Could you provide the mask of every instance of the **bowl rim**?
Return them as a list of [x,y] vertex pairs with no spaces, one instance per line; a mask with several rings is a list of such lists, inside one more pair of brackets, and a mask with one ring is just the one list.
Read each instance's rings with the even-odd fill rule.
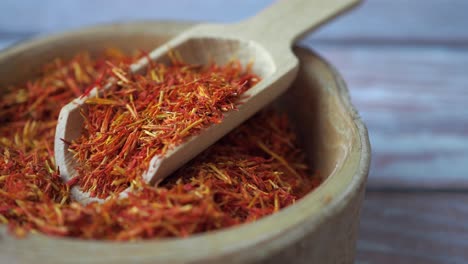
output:
[[[20,240],[2,239],[8,237],[5,226],[0,226],[0,244],[6,244],[5,250],[18,250],[20,255],[23,251],[18,247],[25,246],[48,247],[66,249],[71,252],[75,251],[80,257],[80,261],[86,260],[85,251],[89,258],[94,253],[93,260],[109,261],[126,259],[131,260],[133,255],[138,256],[140,260],[183,261],[197,262],[203,260],[213,260],[228,256],[240,260],[244,260],[263,257],[279,250],[286,244],[296,241],[346,206],[349,199],[364,186],[368,174],[370,161],[370,147],[367,129],[351,102],[345,83],[338,71],[329,63],[310,49],[305,49],[335,76],[336,93],[345,113],[350,117],[360,144],[357,149],[351,150],[357,155],[352,161],[349,154],[345,159],[341,167],[316,189],[292,205],[255,222],[205,233],[197,234],[184,239],[176,238],[170,238],[138,241],[130,243],[118,243],[110,241],[92,240],[82,240],[70,238],[52,237],[40,234],[32,234],[28,237]],[[59,42],[72,38],[114,31],[121,33],[142,32],[152,27],[152,34],[168,34],[180,32],[181,29],[194,25],[192,22],[185,22],[148,20],[150,21],[128,22],[96,25],[76,30],[25,40],[0,51],[0,61],[7,60],[22,52],[55,42]],[[353,169],[354,174],[346,176],[344,172],[344,167]],[[281,224],[284,228],[274,228]],[[34,252],[40,255],[46,252]],[[49,258],[55,257],[46,253]],[[332,184],[338,184],[333,189]],[[282,236],[287,233],[287,237]],[[339,179],[348,179],[344,181]]]

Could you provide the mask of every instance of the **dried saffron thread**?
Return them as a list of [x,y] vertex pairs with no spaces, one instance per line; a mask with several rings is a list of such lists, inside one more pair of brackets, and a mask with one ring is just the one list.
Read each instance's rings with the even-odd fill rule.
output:
[[[303,152],[296,146],[295,137],[290,128],[286,117],[272,112],[266,112],[258,115],[235,130],[177,172],[158,188],[142,183],[140,191],[132,193],[125,199],[111,199],[103,204],[94,203],[84,206],[71,200],[69,193],[69,186],[62,183],[55,165],[52,145],[56,122],[60,108],[76,96],[77,92],[88,93],[89,87],[103,83],[111,74],[113,65],[128,65],[139,56],[125,56],[117,50],[110,50],[102,58],[92,59],[86,53],[80,54],[68,61],[56,60],[45,67],[43,73],[34,81],[7,89],[0,101],[0,119],[2,123],[0,130],[0,223],[8,225],[10,231],[20,238],[31,231],[37,231],[48,235],[72,237],[84,239],[103,239],[124,241],[175,236],[182,237],[253,221],[277,211],[293,203],[320,184],[320,178],[309,175]],[[168,94],[161,93],[157,95],[163,98]]]
[[196,134],[210,125],[221,121],[225,112],[236,109],[235,103],[243,93],[258,82],[259,78],[248,70],[244,71],[239,61],[233,61],[223,66],[216,65],[204,66],[187,64],[174,54],[174,59],[170,65],[153,62],[144,74],[129,74],[127,65],[118,66],[108,63],[113,75],[118,80],[117,84],[104,91],[101,97],[87,99],[88,109],[83,115],[85,119],[85,134],[69,147],[79,163],[77,179],[72,179],[82,190],[102,199],[125,190],[134,181],[139,187],[141,176],[147,169],[151,158],[155,155],[164,155],[166,151],[181,143],[188,137]]

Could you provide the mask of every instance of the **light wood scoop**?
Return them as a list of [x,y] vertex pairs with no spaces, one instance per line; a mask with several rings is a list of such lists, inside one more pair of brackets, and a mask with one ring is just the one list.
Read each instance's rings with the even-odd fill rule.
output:
[[[282,0],[254,17],[236,24],[224,25],[203,24],[196,26],[181,34],[164,45],[152,51],[148,56],[153,60],[169,64],[168,50],[177,50],[185,62],[193,64],[207,64],[213,62],[223,65],[233,58],[238,58],[243,65],[253,61],[253,71],[261,77],[262,81],[257,84],[245,93],[246,98],[242,102],[238,110],[227,113],[221,123],[211,126],[198,135],[190,138],[185,142],[169,151],[163,156],[156,156],[151,159],[148,170],[143,175],[144,180],[152,184],[156,184],[201,152],[276,98],[285,91],[295,78],[298,70],[298,61],[292,52],[291,47],[296,40],[308,32],[358,3],[361,0]],[[55,139],[55,158],[61,174],[64,180],[68,180],[76,174],[75,168],[79,165],[68,150],[69,145],[64,142],[70,142],[81,135],[84,121],[80,113],[80,108],[86,108],[85,100],[96,95],[98,89],[94,89],[90,94],[82,98],[78,98],[62,108],[57,125]],[[88,193],[82,192],[77,186],[71,189],[72,197],[84,204],[94,201],[104,201],[97,198],[91,198]],[[131,71],[135,73],[142,72],[148,64],[148,59],[145,58],[131,65]]]

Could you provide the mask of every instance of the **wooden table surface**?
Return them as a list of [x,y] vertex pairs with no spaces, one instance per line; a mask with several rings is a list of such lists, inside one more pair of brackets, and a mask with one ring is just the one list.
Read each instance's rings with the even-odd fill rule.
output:
[[[357,263],[468,263],[468,18],[468,0],[368,0],[353,12],[324,27],[301,43],[315,49],[336,66],[348,83],[353,100],[368,127],[373,151],[373,158],[361,223],[360,236],[357,247]],[[231,22],[251,16],[269,4],[271,0],[254,1],[250,0],[232,1],[206,0],[201,1],[179,0],[164,1],[136,0],[72,0],[66,1],[42,0],[0,1],[0,49],[26,38],[97,23],[146,19],[174,19]]]

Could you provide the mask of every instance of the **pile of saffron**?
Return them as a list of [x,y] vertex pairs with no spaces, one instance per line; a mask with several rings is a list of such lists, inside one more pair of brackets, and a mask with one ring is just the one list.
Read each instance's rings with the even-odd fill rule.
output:
[[[92,191],[98,196],[114,193],[139,179],[129,171],[141,169],[139,164],[132,164],[131,159],[138,159],[143,143],[157,135],[164,134],[160,140],[147,146],[145,151],[162,153],[188,136],[198,133],[207,126],[220,121],[224,112],[235,109],[235,102],[243,92],[258,81],[256,76],[241,68],[237,61],[223,66],[203,67],[183,64],[180,60],[174,60],[172,65],[154,65],[145,74],[134,76],[127,73],[128,66],[144,55],[140,54],[128,56],[115,49],[110,49],[97,58],[92,58],[86,53],[81,53],[66,61],[57,59],[46,65],[38,78],[21,85],[3,88],[0,104],[0,223],[7,225],[10,233],[22,238],[31,231],[53,236],[124,241],[168,237],[183,237],[254,221],[290,205],[318,186],[321,181],[306,165],[304,154],[299,148],[286,116],[272,111],[266,111],[250,119],[175,173],[156,188],[139,181],[139,189],[124,199],[109,199],[104,204],[92,203],[85,206],[70,199],[70,185],[79,185]],[[99,137],[113,130],[112,123],[126,124],[134,138],[117,139],[107,146],[114,151],[107,154],[115,159],[114,168],[103,182],[112,186],[103,191],[98,174],[93,174],[91,170],[101,169],[108,173],[109,168],[92,165],[80,168],[81,176],[68,183],[63,183],[54,159],[53,146],[55,128],[60,108],[74,98],[87,93],[93,87],[103,85],[110,76],[118,80],[112,94],[87,101],[97,112],[87,120],[88,134],[73,144],[72,151],[92,156],[99,152]],[[184,86],[184,81],[193,78],[204,84],[184,91],[184,97],[172,93]],[[144,110],[153,113],[154,120],[139,121]],[[145,87],[159,90],[155,93],[140,94]],[[85,147],[86,141],[95,143],[96,148]],[[218,91],[214,86],[232,87]],[[144,108],[145,98],[152,107]],[[89,179],[90,185],[86,185],[84,179]],[[162,130],[152,130],[151,125]],[[130,148],[139,143],[139,148]]]
[[119,193],[132,185],[133,189],[141,187],[141,176],[147,169],[151,159],[155,155],[162,156],[170,149],[182,143],[184,139],[199,133],[203,129],[213,124],[220,123],[225,112],[234,110],[242,94],[258,82],[259,78],[248,69],[243,70],[238,60],[222,66],[212,64],[207,66],[184,63],[173,51],[170,65],[152,62],[144,74],[129,74],[128,64],[109,64],[113,76],[119,81],[110,88],[102,91],[102,96],[85,100],[89,108],[81,114],[85,117],[85,132],[83,136],[71,144],[70,148],[79,164],[77,168],[78,175],[71,181],[84,191],[89,192],[92,197],[106,198]]

